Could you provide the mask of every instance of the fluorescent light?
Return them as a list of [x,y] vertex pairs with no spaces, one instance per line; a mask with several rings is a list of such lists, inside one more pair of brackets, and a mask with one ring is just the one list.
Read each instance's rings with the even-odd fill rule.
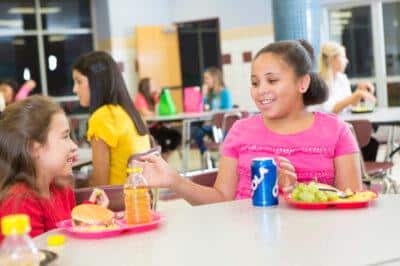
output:
[[333,18],[344,18],[348,19],[352,17],[352,12],[350,11],[334,11],[330,13],[330,16]]
[[9,8],[8,13],[13,14],[34,14],[35,10],[33,7],[14,7],[10,9]]
[[13,45],[25,45],[25,40],[23,39],[14,39],[12,42]]
[[49,36],[49,42],[58,42],[65,41],[65,36],[61,35],[51,35],[53,36]]
[[[33,14],[35,13],[35,9],[32,7],[15,7],[8,10],[9,15],[10,14]],[[51,14],[58,13],[62,10],[61,9],[60,7],[42,7],[44,8],[40,8],[40,13],[43,14]]]
[[19,19],[11,20],[13,19],[0,19],[0,25],[1,27],[16,28],[21,28],[23,25],[23,21]]
[[40,8],[40,13],[45,14],[52,14],[59,13],[61,10],[61,8],[57,7],[46,7],[44,8]]

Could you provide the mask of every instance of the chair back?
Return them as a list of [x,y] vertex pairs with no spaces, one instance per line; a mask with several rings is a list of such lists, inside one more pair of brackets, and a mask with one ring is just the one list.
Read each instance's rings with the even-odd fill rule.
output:
[[367,146],[370,141],[372,133],[373,128],[371,122],[367,120],[356,120],[347,122],[351,124],[358,142],[360,148]]
[[[123,185],[108,185],[106,186],[99,186],[99,188],[103,189],[107,195],[109,199],[110,203],[108,208],[113,211],[117,212],[118,211],[122,211],[125,209],[124,198]],[[85,201],[88,200],[94,188],[92,187],[85,187],[87,188],[83,188],[75,189],[74,192],[75,196],[76,204],[81,204]]]
[[[369,180],[370,178],[370,176],[368,174],[363,156],[361,152],[360,153],[360,163],[362,178],[364,180]],[[360,148],[361,148],[361,146],[358,135],[357,136],[357,131],[356,131],[354,126],[353,123],[349,122],[347,122],[348,126],[356,140]],[[356,123],[358,126],[357,128],[359,129],[361,128],[359,125],[361,125],[361,123]],[[361,140],[365,141],[364,139]],[[362,120],[357,120],[360,121]],[[353,120],[352,122],[354,122]],[[365,137],[364,135],[363,137]]]
[[223,139],[223,134],[222,127],[225,113],[223,112],[216,112],[212,117],[211,121],[212,127],[212,131],[213,141],[216,143],[221,143]]
[[225,136],[227,133],[236,121],[242,119],[242,112],[240,111],[231,111],[233,112],[225,113],[222,125],[222,130]]
[[[131,167],[134,166],[134,162],[138,160],[139,160],[140,157],[147,155],[153,155],[160,156],[161,154],[161,147],[159,146],[154,146],[154,147],[145,152],[141,153],[137,153],[128,158],[128,163],[127,167]],[[151,206],[152,210],[156,210],[157,204],[159,197],[158,189],[157,188],[153,188],[149,190],[151,201]]]

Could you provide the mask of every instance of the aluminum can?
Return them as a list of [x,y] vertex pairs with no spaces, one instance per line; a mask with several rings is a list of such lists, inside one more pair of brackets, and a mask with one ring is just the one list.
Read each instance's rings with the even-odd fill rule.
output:
[[256,158],[252,160],[251,168],[252,182],[252,201],[254,206],[274,206],[278,205],[278,186],[277,169],[275,161],[271,158]]

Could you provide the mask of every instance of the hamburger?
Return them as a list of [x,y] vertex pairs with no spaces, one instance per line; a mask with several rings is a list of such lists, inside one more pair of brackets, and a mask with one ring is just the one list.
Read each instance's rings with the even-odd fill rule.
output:
[[113,225],[113,221],[114,213],[108,209],[98,205],[94,204],[81,204],[74,207],[71,213],[72,220],[74,226],[91,226],[95,225],[100,226],[109,226]]

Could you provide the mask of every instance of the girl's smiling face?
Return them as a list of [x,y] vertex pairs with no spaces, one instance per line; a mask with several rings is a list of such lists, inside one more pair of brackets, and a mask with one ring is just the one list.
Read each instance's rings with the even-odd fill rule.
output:
[[72,166],[77,157],[77,145],[71,140],[69,124],[68,120],[64,113],[58,112],[52,116],[49,128],[46,142],[42,144],[35,142],[32,156],[35,162],[35,168],[38,175],[44,176],[47,178],[46,182],[52,182],[54,177],[64,177],[72,175]]
[[303,83],[290,66],[278,55],[268,52],[259,55],[252,64],[251,73],[251,96],[257,107],[264,116],[269,119],[273,119],[285,117],[293,112],[297,112],[299,107],[304,108],[302,96],[304,92]]

